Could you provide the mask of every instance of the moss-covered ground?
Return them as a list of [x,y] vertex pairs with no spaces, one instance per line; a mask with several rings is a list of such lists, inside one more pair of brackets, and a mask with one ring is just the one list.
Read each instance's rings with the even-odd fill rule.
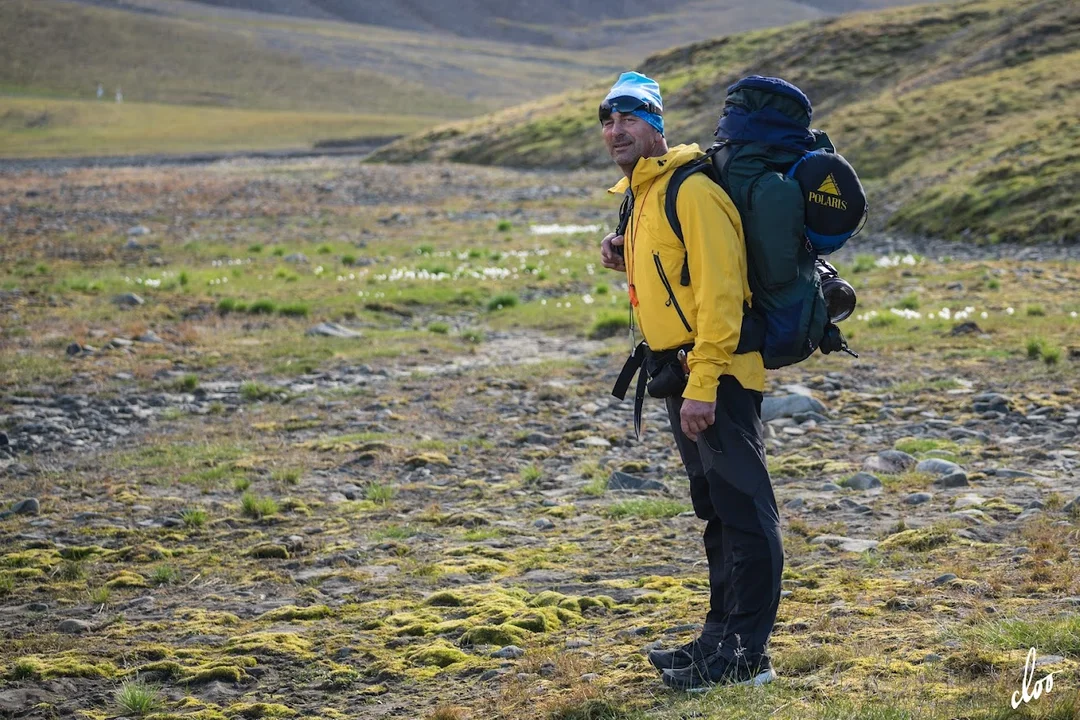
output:
[[[88,170],[0,177],[1,426],[15,451],[0,469],[0,509],[35,496],[41,512],[0,518],[0,697],[17,717],[127,718],[120,689],[139,680],[157,695],[153,718],[824,718],[1076,718],[1080,641],[1077,536],[1076,417],[1077,265],[1071,260],[909,258],[846,253],[839,265],[859,291],[859,312],[844,327],[862,358],[819,357],[769,376],[770,395],[801,382],[827,405],[827,418],[772,423],[768,454],[779,503],[785,532],[785,592],[772,642],[779,681],[762,689],[722,689],[696,698],[665,691],[642,652],[648,643],[682,643],[704,616],[708,580],[683,473],[657,403],[649,403],[644,440],[633,440],[629,404],[607,394],[625,352],[625,337],[602,337],[626,306],[620,278],[600,268],[595,248],[603,230],[564,227],[611,223],[610,173],[527,173],[459,166],[386,167],[322,161],[225,163],[201,168]],[[65,413],[24,414],[65,396],[103,407],[121,397],[151,409],[140,421],[116,414],[82,444],[54,450],[27,441]],[[880,490],[823,492],[825,480],[843,484],[869,457],[890,449],[958,462],[971,486],[942,490],[926,472],[879,472]],[[1030,647],[1054,678],[1053,691],[1012,711]],[[668,491],[636,494],[605,489],[614,469],[660,481]],[[360,333],[360,338],[312,337],[304,332],[324,320]],[[824,535],[878,541],[876,549],[851,553]],[[1007,398],[1000,414],[979,406],[990,391]],[[146,303],[122,308],[113,299],[131,291]],[[152,330],[163,342],[119,343]],[[909,505],[909,494],[927,490],[933,501]]]

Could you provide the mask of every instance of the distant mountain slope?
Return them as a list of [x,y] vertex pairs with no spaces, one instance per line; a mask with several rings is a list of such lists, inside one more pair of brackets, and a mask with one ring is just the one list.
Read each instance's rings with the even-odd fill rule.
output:
[[[650,57],[639,69],[659,79],[664,93],[670,139],[709,144],[727,84],[753,73],[784,76],[804,89],[815,104],[814,125],[825,129],[871,187],[876,217],[903,231],[986,240],[1077,242],[1080,238],[1080,19],[1080,4],[1072,0],[976,0],[959,4],[890,10],[737,35],[683,47]],[[372,158],[391,161],[433,159],[539,167],[602,166],[610,162],[603,149],[594,112],[607,82],[477,119],[444,126],[391,145]]]
[[914,0],[669,0],[659,4],[653,0],[546,0],[542,2],[514,0],[196,0],[209,6],[324,20],[334,20],[425,33],[444,33],[462,37],[583,50],[632,46],[634,60],[655,51],[725,33],[784,24],[846,12],[909,4]]
[[128,12],[53,0],[1,0],[0,5],[0,92],[90,98],[98,82],[104,83],[110,96],[119,87],[128,101],[307,111],[334,111],[464,117],[492,107],[473,103],[459,95],[368,70],[321,67],[305,61],[302,57],[270,48],[253,33],[228,25],[219,26],[146,12]]

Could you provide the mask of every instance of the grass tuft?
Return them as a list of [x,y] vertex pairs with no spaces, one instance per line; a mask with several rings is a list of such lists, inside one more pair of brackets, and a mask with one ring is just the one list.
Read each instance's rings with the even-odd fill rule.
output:
[[255,494],[248,492],[241,497],[241,508],[243,515],[256,519],[262,519],[279,513],[279,505],[273,498],[253,495]]
[[504,309],[513,307],[517,305],[519,300],[517,296],[512,294],[500,294],[489,301],[487,305],[488,312],[493,312]]
[[160,706],[161,700],[158,687],[135,681],[125,682],[117,692],[116,697],[117,704],[128,714],[139,716],[146,715],[152,712]]
[[203,527],[210,518],[206,510],[201,508],[190,508],[185,510],[181,514],[181,519],[186,527],[195,529]]

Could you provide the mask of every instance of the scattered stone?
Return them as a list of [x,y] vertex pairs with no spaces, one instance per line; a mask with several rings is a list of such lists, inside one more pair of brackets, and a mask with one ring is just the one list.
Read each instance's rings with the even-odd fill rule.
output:
[[73,619],[68,619],[61,622],[58,626],[58,631],[62,633],[73,634],[79,634],[91,630],[93,626],[89,623],[81,620]]
[[146,301],[134,292],[129,292],[113,297],[113,303],[122,307],[131,307],[144,305]]
[[930,663],[939,662],[943,660],[943,656],[935,653],[929,653],[921,660],[925,663]]
[[621,471],[614,471],[610,477],[607,485],[608,489],[621,491],[640,492],[656,491],[663,492],[668,492],[667,486],[660,481],[638,477]]
[[0,447],[7,447],[10,443],[9,438],[6,432],[0,430]]
[[763,399],[761,411],[761,421],[767,422],[780,418],[789,418],[801,413],[818,413],[824,415],[828,409],[817,399],[801,394],[791,394],[782,396],[768,396]]
[[864,459],[863,467],[866,471],[887,474],[899,474],[907,471],[916,465],[917,461],[912,455],[901,451],[893,450],[887,450]]
[[17,514],[32,515],[38,515],[40,512],[40,504],[38,498],[27,498],[15,504],[11,507],[11,511]]
[[557,444],[560,440],[555,436],[539,432],[532,432],[525,436],[522,441],[525,444],[531,444],[549,446]]
[[954,509],[960,510],[960,509],[981,507],[986,500],[977,494],[968,494],[963,496],[956,498],[953,504]]
[[931,583],[934,586],[940,586],[957,579],[956,575],[952,573],[946,573],[941,575],[934,579]]
[[33,688],[26,688],[0,691],[0,711],[10,717],[23,716],[23,713],[32,711],[37,706],[43,705],[50,698],[45,691]]
[[958,464],[945,460],[938,458],[928,458],[918,463],[915,468],[917,472],[926,473],[941,476],[963,471]]
[[571,638],[566,641],[566,647],[569,649],[577,649],[592,646],[592,642],[586,639],[580,638]]
[[302,253],[293,253],[284,257],[283,260],[286,262],[294,264],[307,264],[309,261],[306,255]]
[[123,338],[116,337],[118,338],[113,338],[110,342],[111,347],[120,348],[130,347],[134,344],[133,341]]
[[555,528],[555,524],[551,520],[547,518],[540,518],[533,522],[533,526],[542,531],[551,530]]
[[495,658],[504,659],[517,659],[522,657],[526,653],[523,649],[515,645],[508,645],[492,653],[491,656]]
[[599,679],[600,675],[596,673],[585,673],[580,676],[580,681],[587,683],[591,683]]
[[784,509],[792,511],[805,509],[806,505],[805,499],[801,497],[797,497],[789,501],[784,504]]
[[969,321],[956,325],[951,329],[950,334],[952,336],[965,335],[975,333],[982,334],[983,331],[975,322]]
[[479,677],[480,682],[485,682],[499,678],[507,672],[501,669],[495,668],[497,669],[490,669],[482,673]]
[[859,472],[842,482],[843,485],[849,488],[862,491],[882,487],[882,483],[878,477],[866,472]]
[[165,341],[152,330],[148,330],[134,338],[137,342],[148,343],[162,343]]
[[973,410],[980,413],[985,412],[997,412],[1006,413],[1010,411],[1012,403],[1010,398],[1004,395],[997,393],[984,393],[972,397]]
[[149,235],[151,231],[146,227],[142,225],[138,225],[132,227],[127,230],[127,235],[130,237],[136,237]]
[[986,471],[986,474],[1009,479],[1035,477],[1033,473],[1027,471],[1004,468],[998,468],[996,469],[990,469]]
[[1075,511],[1080,511],[1080,496],[1078,496],[1065,505],[1061,510],[1067,514],[1071,514]]
[[83,352],[83,346],[76,342],[72,342],[67,346],[66,351],[67,356],[73,356],[78,355]]
[[839,492],[843,490],[841,486],[832,482],[825,482],[820,486],[820,491],[827,492]]
[[858,539],[832,535],[821,535],[810,540],[810,544],[823,544],[850,552],[860,553],[875,549],[879,545],[878,541],[865,539]]
[[919,505],[928,502],[934,498],[932,494],[924,492],[919,492],[915,493],[912,493],[904,497],[903,502],[909,505]]
[[967,474],[962,471],[957,471],[942,476],[935,481],[938,486],[944,488],[948,488],[965,487],[970,485]]
[[594,436],[579,439],[575,444],[581,447],[588,447],[607,448],[611,447],[611,443],[606,439]]
[[123,249],[128,250],[143,250],[143,245],[133,238],[129,238],[125,244],[124,243]]
[[362,338],[363,334],[345,327],[339,324],[331,322],[323,322],[307,330],[305,335],[312,336],[318,336],[344,338]]
[[49,605],[45,603],[39,602],[34,602],[26,605],[26,610],[30,612],[47,612],[49,609]]

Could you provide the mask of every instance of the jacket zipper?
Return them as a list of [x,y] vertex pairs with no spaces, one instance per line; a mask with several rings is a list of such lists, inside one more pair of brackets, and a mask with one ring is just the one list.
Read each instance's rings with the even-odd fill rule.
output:
[[673,306],[678,314],[687,332],[692,332],[692,329],[676,299],[673,289],[664,271],[659,253],[654,252],[653,255],[656,268],[662,283],[667,291],[669,296],[666,306]]

